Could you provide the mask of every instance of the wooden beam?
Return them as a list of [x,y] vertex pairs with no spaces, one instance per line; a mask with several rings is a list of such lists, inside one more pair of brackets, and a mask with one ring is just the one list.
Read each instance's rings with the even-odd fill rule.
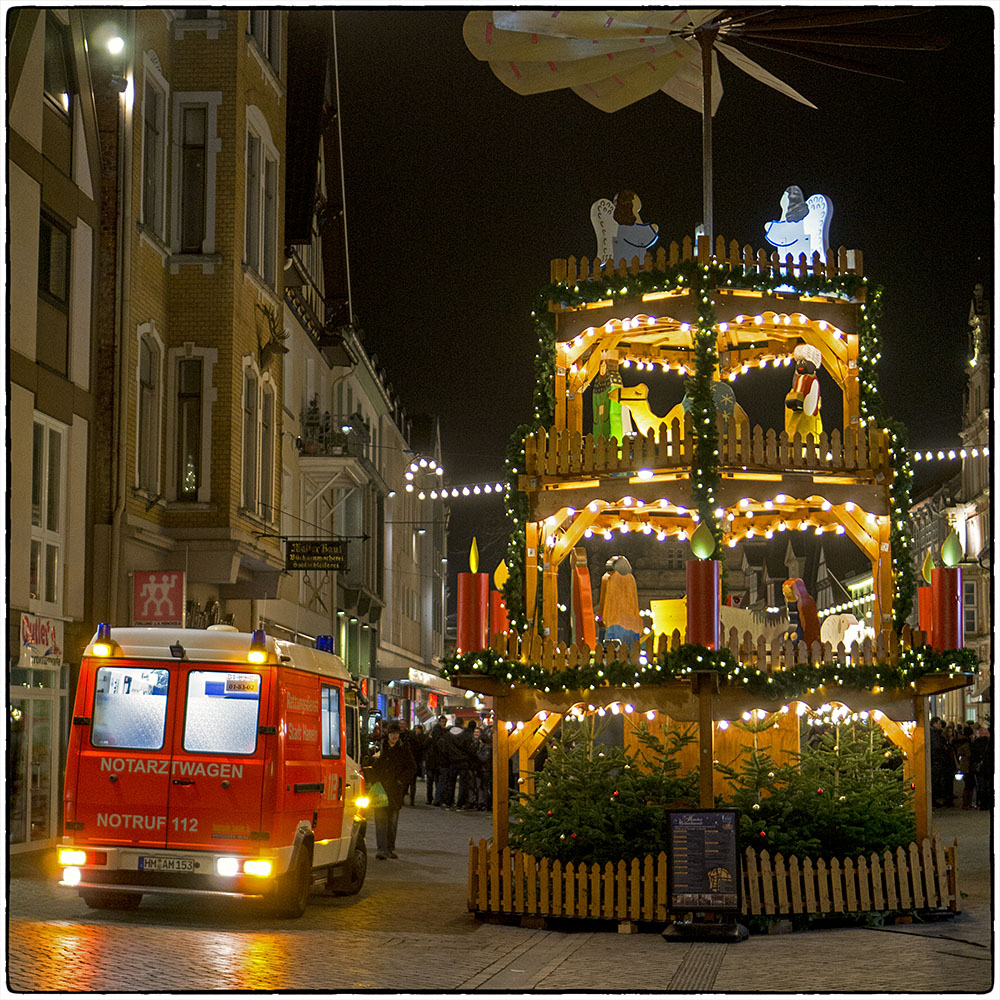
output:
[[497,711],[494,718],[493,755],[493,842],[499,851],[508,846],[509,802],[509,768],[510,752],[508,743],[509,737],[505,722]]
[[912,768],[914,787],[914,804],[916,823],[916,838],[918,844],[932,835],[933,828],[932,807],[933,803],[932,792],[930,752],[930,744],[928,736],[927,699],[921,696],[915,699],[915,709],[916,723],[912,736]]
[[538,523],[530,520],[526,525],[525,578],[525,614],[527,619],[533,623],[537,630],[537,617],[535,609],[538,583],[538,566],[540,533]]
[[715,804],[714,797],[714,728],[713,697],[719,686],[718,674],[711,672],[695,672],[692,688],[696,695],[698,706],[699,776],[699,803],[701,808],[713,808]]

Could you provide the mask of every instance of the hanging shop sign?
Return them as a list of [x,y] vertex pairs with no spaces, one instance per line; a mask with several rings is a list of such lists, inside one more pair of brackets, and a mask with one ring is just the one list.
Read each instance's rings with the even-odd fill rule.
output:
[[63,621],[22,613],[21,617],[19,666],[23,668],[36,668],[49,669],[62,667],[63,661]]
[[186,574],[182,571],[134,571],[133,579],[132,626],[174,626],[183,627],[185,623]]
[[304,571],[315,570],[340,571],[347,569],[347,540],[298,540],[288,539],[286,543],[286,570],[300,570]]
[[669,907],[673,909],[699,911],[740,911],[740,877],[737,844],[737,814],[735,810],[671,810],[669,814],[670,849],[668,856]]

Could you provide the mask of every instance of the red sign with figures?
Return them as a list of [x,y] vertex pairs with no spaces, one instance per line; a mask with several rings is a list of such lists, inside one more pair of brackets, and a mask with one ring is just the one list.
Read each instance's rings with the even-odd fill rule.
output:
[[183,626],[185,607],[185,573],[181,571],[136,571],[133,575],[133,591],[132,624],[138,626]]

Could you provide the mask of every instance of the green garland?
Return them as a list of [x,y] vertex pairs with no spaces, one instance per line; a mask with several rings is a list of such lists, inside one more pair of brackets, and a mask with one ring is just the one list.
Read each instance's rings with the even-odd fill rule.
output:
[[909,455],[906,425],[893,420],[886,420],[884,426],[888,435],[890,464],[893,469],[893,477],[890,489],[890,545],[895,592],[893,607],[893,627],[898,634],[912,612],[916,590],[916,576],[913,561],[913,544],[910,514],[913,473]]
[[694,340],[695,352],[695,374],[687,379],[685,387],[691,403],[690,410],[694,441],[691,472],[692,492],[698,511],[700,524],[704,524],[710,529],[715,540],[715,554],[724,567],[722,527],[716,514],[716,492],[720,484],[718,438],[716,411],[712,389],[714,375],[719,359],[715,326],[717,319],[712,298],[712,277],[710,265],[704,265],[692,290],[697,297],[699,318]]
[[769,673],[739,664],[728,649],[714,651],[698,645],[684,644],[677,649],[665,652],[644,664],[616,661],[603,665],[589,663],[559,671],[548,671],[540,665],[507,660],[491,649],[444,657],[442,672],[448,679],[474,673],[502,682],[552,692],[593,690],[603,687],[641,687],[685,679],[697,671],[713,671],[719,674],[721,684],[743,687],[754,696],[787,700],[824,686],[833,685],[862,690],[884,689],[903,690],[919,677],[930,674],[976,673],[979,661],[972,649],[937,651],[927,647],[902,651],[897,667],[881,661],[872,665],[843,665],[838,662],[804,665]]

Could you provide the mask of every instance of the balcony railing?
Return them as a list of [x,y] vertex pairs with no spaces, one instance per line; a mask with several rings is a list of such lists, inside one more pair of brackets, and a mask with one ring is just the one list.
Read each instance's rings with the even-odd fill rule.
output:
[[[727,420],[720,416],[717,421],[719,461],[721,467],[769,473],[797,470],[816,473],[856,475],[866,479],[889,471],[887,433],[871,424],[866,431],[836,429],[804,440],[797,434],[791,440],[787,433]],[[686,413],[684,424],[675,419],[668,428],[662,424],[657,434],[629,436],[621,440],[571,431],[541,428],[525,439],[525,474],[530,477],[596,476],[643,470],[675,470],[690,468],[694,451],[691,418]]]

